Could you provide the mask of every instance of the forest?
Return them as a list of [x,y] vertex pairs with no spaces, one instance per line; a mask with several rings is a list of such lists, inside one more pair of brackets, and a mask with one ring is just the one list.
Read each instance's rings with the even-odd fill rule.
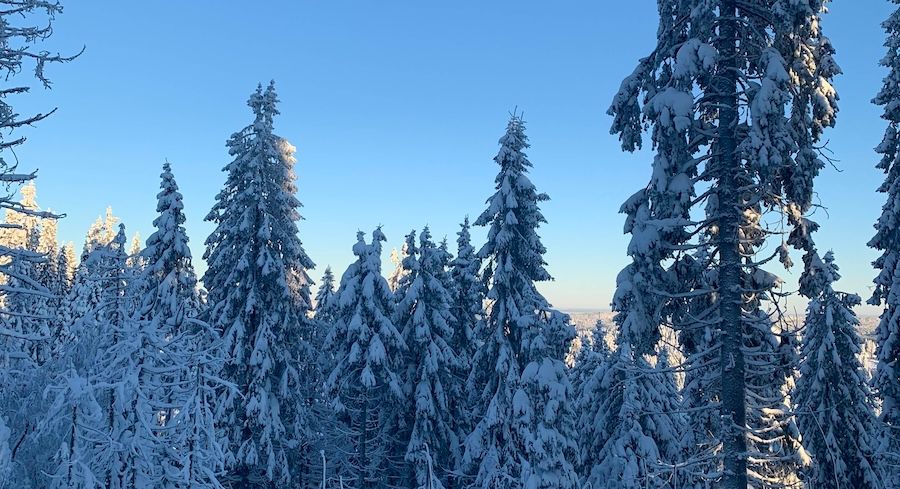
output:
[[[579,335],[570,316],[551,305],[536,285],[552,280],[539,230],[548,223],[540,207],[550,198],[533,179],[525,117],[514,108],[498,134],[494,181],[482,182],[487,200],[472,221],[462,213],[454,241],[420,223],[411,223],[392,270],[382,270],[387,238],[380,227],[358,232],[349,266],[311,278],[317,263],[303,248],[296,148],[278,132],[279,98],[274,80],[249,89],[245,125],[225,140],[220,190],[205,220],[213,226],[201,256],[192,256],[176,162],[161,161],[153,234],[129,241],[124,224],[110,211],[89,229],[80,250],[56,237],[61,213],[40,208],[36,198],[38,175],[14,150],[29,143],[20,133],[54,113],[20,114],[11,104],[50,86],[50,74],[80,60],[78,55],[53,54],[39,48],[65,16],[57,0],[0,0],[0,177],[5,220],[0,226],[0,489],[513,489],[900,489],[900,8],[884,22],[886,78],[872,102],[881,109],[885,136],[872,155],[885,180],[869,197],[885,202],[866,244],[877,252],[869,298],[841,290],[838,257],[816,239],[816,177],[831,163],[826,134],[838,121],[835,49],[821,28],[828,0],[659,0],[656,43],[609,96],[608,124],[625,152],[651,147],[646,183],[621,205],[629,262],[616,277],[611,319]],[[857,310],[864,301],[881,311],[869,370]],[[803,318],[787,314],[784,304],[791,294],[808,301]],[[798,292],[786,292],[780,274],[789,269],[799,274]],[[473,239],[474,228],[486,230],[485,240]]]

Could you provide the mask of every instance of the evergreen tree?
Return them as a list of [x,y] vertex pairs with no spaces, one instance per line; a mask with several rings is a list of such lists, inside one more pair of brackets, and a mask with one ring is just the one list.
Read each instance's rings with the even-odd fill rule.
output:
[[107,245],[115,238],[117,228],[121,220],[114,215],[111,207],[107,207],[104,216],[98,216],[94,223],[89,228],[86,238],[82,256],[99,247]]
[[604,382],[604,378],[611,378],[610,368],[612,363],[612,353],[605,339],[606,329],[602,321],[598,320],[592,333],[592,341],[583,343],[576,360],[572,373],[575,395],[575,409],[577,416],[579,457],[576,470],[583,486],[602,487],[602,481],[593,473],[600,461],[597,457],[601,453],[604,443],[611,435],[603,421],[605,414],[603,407],[610,386]]
[[358,233],[353,252],[357,258],[344,273],[336,297],[338,306],[337,319],[326,340],[326,349],[335,353],[335,365],[327,380],[327,390],[340,421],[351,439],[352,451],[347,455],[348,476],[355,480],[355,487],[359,489],[382,487],[388,483],[386,476],[392,470],[390,454],[396,443],[391,430],[404,396],[400,374],[402,352],[407,348],[401,335],[391,320],[393,295],[386,280],[381,276],[381,243],[386,239],[379,228],[373,232],[371,245],[366,243],[362,232]]
[[816,254],[813,259],[811,278],[816,295],[809,304],[806,317],[800,377],[796,387],[797,415],[805,444],[815,461],[806,478],[807,486],[826,489],[849,487],[864,489],[884,487],[877,471],[875,417],[866,375],[858,357],[862,341],[857,330],[859,322],[852,309],[862,301],[858,296],[835,291],[832,284],[840,278],[833,256],[829,251],[821,260]]
[[330,266],[325,269],[325,271],[315,298],[315,319],[321,321],[326,324],[332,323],[335,319],[336,306],[333,299],[335,297],[334,276]]
[[336,320],[339,307],[337,303],[335,287],[334,283],[335,279],[330,267],[327,267],[323,276],[315,297],[315,308],[313,317],[316,322],[317,329],[314,341],[316,348],[319,353],[319,357],[320,370],[326,375],[330,372],[333,367],[334,357],[332,353],[323,348],[325,340]]
[[52,297],[51,293],[41,282],[38,276],[39,270],[45,258],[35,252],[32,256],[34,261],[18,260],[14,261],[10,270],[5,300],[5,307],[2,313],[9,328],[21,335],[17,342],[21,345],[21,351],[26,353],[35,364],[40,365],[47,361],[51,354],[51,314],[49,302]]
[[141,268],[142,264],[140,255],[142,250],[142,246],[140,233],[135,233],[132,238],[130,246],[128,253],[129,257],[128,263],[129,267],[134,268]]
[[[457,234],[457,255],[448,263],[449,290],[451,294],[452,336],[450,345],[458,359],[457,367],[451,384],[448,388],[450,392],[448,399],[458,438],[461,443],[472,430],[474,414],[467,400],[467,391],[466,380],[472,369],[473,359],[478,343],[475,334],[478,323],[483,316],[486,289],[480,273],[481,263],[471,242],[469,219],[466,217]],[[452,463],[458,478],[465,472],[462,466],[462,448]]]
[[94,446],[93,461],[99,469],[98,476],[108,489],[133,488],[137,481],[153,481],[155,467],[150,452],[144,451],[151,443],[153,433],[139,413],[148,412],[145,393],[139,379],[146,349],[144,331],[140,331],[131,320],[133,300],[129,270],[127,264],[127,243],[124,225],[119,224],[119,231],[112,241],[98,254],[100,275],[100,301],[94,323],[98,331],[96,363],[89,372],[94,375],[95,395],[104,411],[104,418],[100,428],[104,440]]
[[[813,179],[824,165],[815,150],[824,129],[835,123],[837,96],[830,82],[839,69],[832,59],[833,48],[820,29],[820,17],[827,2],[775,2],[722,0],[701,6],[677,0],[666,0],[659,3],[660,23],[655,49],[622,84],[609,112],[614,116],[612,131],[619,135],[625,150],[633,151],[641,145],[643,127],[651,128],[655,155],[653,176],[648,187],[625,204],[630,217],[626,231],[645,235],[631,244],[649,258],[634,256],[630,275],[644,274],[644,281],[624,280],[638,292],[633,299],[654,307],[645,311],[648,329],[630,328],[638,333],[631,340],[642,354],[658,335],[658,308],[663,316],[673,313],[669,307],[689,297],[703,302],[713,293],[713,311],[702,320],[711,326],[722,378],[716,384],[722,424],[720,431],[722,467],[709,473],[722,475],[712,482],[728,489],[746,489],[752,470],[748,470],[746,379],[755,377],[760,363],[744,361],[744,339],[754,326],[743,318],[757,309],[751,303],[759,294],[750,283],[764,257],[756,257],[769,234],[759,213],[783,211],[792,230],[787,244],[804,251],[807,264],[816,225],[804,217],[812,207]],[[692,290],[685,287],[694,281],[673,273],[673,280],[656,283],[659,262],[679,269],[678,264],[705,234],[714,250],[702,268],[715,271],[714,290]],[[656,259],[653,243],[660,243],[662,252],[674,252],[673,261]],[[707,182],[710,189],[694,199],[696,182]],[[699,222],[689,218],[704,205],[707,217]],[[788,266],[790,259],[785,247],[779,258]],[[780,361],[776,355],[767,355],[764,363]],[[782,401],[776,398],[769,408],[777,409]]]
[[[417,233],[412,229],[404,238],[403,253],[392,277],[388,277],[388,283],[393,292],[393,300],[391,310],[391,320],[400,332],[406,349],[399,359],[398,373],[400,377],[403,396],[399,408],[392,418],[384,421],[390,424],[394,443],[386,448],[387,456],[393,471],[390,475],[392,485],[399,487],[412,487],[416,478],[416,469],[407,459],[409,445],[412,435],[415,411],[415,390],[419,367],[418,352],[414,350],[421,345],[409,343],[414,339],[415,330],[413,320],[417,305],[417,295],[421,286],[414,288],[418,275],[422,272],[419,260],[419,249],[416,241]],[[432,463],[434,459],[428,459],[427,463]]]
[[639,367],[649,367],[641,360],[635,360],[627,342],[619,347],[612,369],[620,371],[621,388],[618,402],[609,403],[618,406],[618,412],[614,415],[606,418],[618,420],[607,428],[610,434],[599,455],[599,465],[595,470],[599,472],[599,487],[608,488],[638,489],[665,487],[663,478],[659,476],[660,468],[656,465],[661,458],[659,449],[648,428],[644,413],[653,410],[643,404],[650,395],[642,389],[645,385],[640,379]]
[[51,487],[118,488],[133,487],[140,475],[152,471],[152,459],[140,460],[133,451],[151,436],[146,426],[137,426],[132,403],[136,401],[134,389],[138,387],[135,376],[133,352],[128,348],[134,336],[129,328],[128,291],[124,226],[112,241],[90,252],[82,266],[93,273],[90,279],[97,284],[97,304],[67,327],[66,336],[60,343],[53,367],[54,377],[47,391],[52,395],[52,405],[39,430],[43,437],[59,444],[48,471]]
[[[73,279],[74,281],[75,271],[78,265],[78,258],[75,251],[74,243],[68,242],[62,247],[61,252],[65,257],[66,267],[64,270],[67,283],[71,286]],[[59,273],[63,273],[62,268]]]
[[132,323],[143,341],[141,348],[145,362],[139,381],[149,405],[146,411],[140,413],[155,430],[151,458],[161,469],[157,484],[167,487],[218,488],[225,460],[223,447],[216,430],[217,398],[227,388],[217,377],[224,362],[218,336],[211,327],[197,318],[201,311],[197,290],[197,280],[191,261],[191,254],[184,225],[186,220],[182,198],[170,166],[166,161],[161,174],[161,190],[157,196],[157,217],[153,223],[155,230],[146,241],[146,247],[137,255],[131,254],[128,259],[139,260],[143,267],[137,280],[138,310]]
[[[877,191],[886,194],[886,201],[882,208],[882,213],[875,225],[876,233],[867,245],[881,253],[873,264],[878,271],[873,294],[867,303],[884,308],[876,334],[877,345],[876,349],[877,365],[873,383],[875,391],[881,401],[880,421],[884,427],[880,451],[886,454],[889,464],[895,466],[900,464],[900,197],[900,138],[897,131],[900,126],[900,24],[900,9],[896,9],[882,25],[887,34],[886,44],[887,53],[880,63],[890,71],[883,81],[883,87],[872,102],[883,107],[882,117],[888,123],[883,140],[876,150],[882,157],[877,167],[885,173],[885,180]],[[895,483],[900,487],[900,479]]]
[[290,457],[305,452],[300,449],[309,439],[308,380],[302,369],[313,367],[315,357],[310,342],[314,330],[307,316],[311,303],[307,270],[314,267],[298,239],[299,202],[295,197],[293,146],[273,133],[273,121],[278,112],[274,83],[264,90],[261,85],[247,102],[254,114],[254,123],[231,136],[226,145],[234,159],[224,169],[228,174],[225,187],[216,197],[216,203],[206,219],[217,225],[206,241],[205,257],[210,265],[202,281],[208,290],[212,325],[222,334],[227,360],[222,377],[237,387],[238,393],[229,392],[221,402],[225,412],[220,425],[229,441],[228,458],[231,484],[242,487],[299,482],[303,469]]
[[444,487],[453,461],[458,459],[460,443],[449,398],[455,381],[454,376],[459,370],[458,359],[451,346],[453,335],[450,291],[446,289],[445,253],[432,241],[427,226],[419,236],[418,247],[413,242],[407,246],[408,254],[404,261],[405,274],[397,293],[394,322],[400,330],[408,349],[406,357],[405,392],[408,396],[408,407],[403,414],[411,423],[405,458],[411,466],[416,487]]
[[451,260],[449,274],[452,281],[452,296],[451,309],[453,316],[453,339],[452,346],[463,365],[465,372],[469,371],[476,346],[475,330],[477,324],[483,313],[483,305],[486,291],[480,275],[481,263],[471,243],[469,220],[466,216],[457,235],[457,256]]
[[552,310],[543,327],[527,331],[524,347],[525,357],[529,359],[521,374],[520,387],[514,397],[514,413],[520,438],[525,442],[527,456],[523,464],[521,478],[523,487],[535,488],[574,489],[580,487],[574,465],[578,456],[575,422],[574,397],[567,367],[564,362],[575,333],[568,316]]
[[[545,314],[551,308],[535,287],[535,282],[550,280],[543,257],[545,251],[536,230],[545,220],[537,205],[549,197],[537,192],[526,174],[531,165],[523,151],[529,147],[524,131],[524,121],[514,114],[509,121],[505,135],[499,141],[501,148],[494,160],[501,168],[495,180],[496,193],[487,200],[488,207],[474,224],[489,226],[487,241],[476,256],[486,262],[485,281],[491,284],[486,298],[492,305],[479,326],[484,339],[475,354],[471,373],[467,383],[475,419],[474,427],[466,440],[463,465],[475,478],[475,487],[518,487],[530,478],[538,464],[534,453],[526,446],[529,432],[517,421],[528,403],[541,402],[528,395],[522,384],[523,369],[531,362],[543,363],[545,358],[531,357],[527,342],[548,326]],[[557,419],[555,429],[564,430],[561,419]],[[564,403],[564,398],[553,401]]]
[[656,367],[651,366],[645,357],[633,357],[630,344],[620,336],[619,349],[584,386],[603,396],[594,401],[581,401],[595,404],[587,413],[588,418],[582,420],[594,423],[586,434],[586,455],[595,465],[584,465],[585,482],[605,488],[632,487],[638,488],[649,487],[670,488],[690,487],[695,479],[689,471],[682,469],[684,456],[683,434],[688,432],[687,421],[679,411],[680,401],[665,351],[660,352]]
[[395,268],[388,277],[388,283],[391,290],[395,292],[400,285],[403,276],[406,272],[403,266],[403,260],[409,255],[409,251],[406,247],[408,242],[405,242],[401,250],[393,249],[390,255],[390,261],[394,264]]

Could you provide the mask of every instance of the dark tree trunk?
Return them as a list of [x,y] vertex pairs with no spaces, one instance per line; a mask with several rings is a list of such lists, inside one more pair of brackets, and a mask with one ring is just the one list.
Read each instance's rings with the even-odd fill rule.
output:
[[724,471],[723,489],[747,489],[747,477],[746,438],[745,367],[742,349],[743,338],[741,308],[743,297],[741,285],[741,263],[739,231],[743,216],[737,177],[740,172],[740,162],[737,152],[738,96],[737,32],[734,18],[737,12],[734,0],[722,0],[720,9],[718,50],[720,62],[714,85],[719,100],[717,153],[718,189],[719,209],[717,243],[720,261],[719,280],[719,304],[722,342],[720,364],[722,380],[721,409],[723,428]]

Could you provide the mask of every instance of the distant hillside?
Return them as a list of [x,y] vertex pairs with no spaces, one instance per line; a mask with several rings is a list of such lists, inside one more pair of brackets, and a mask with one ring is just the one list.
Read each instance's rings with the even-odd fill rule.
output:
[[[615,336],[615,325],[613,321],[614,312],[608,311],[599,311],[591,312],[578,311],[568,312],[577,332],[577,336],[573,343],[568,361],[573,363],[575,353],[580,349],[583,338],[590,338],[594,327],[598,320],[602,320],[607,328],[606,338],[608,343],[613,344]],[[873,373],[876,363],[874,355],[875,349],[874,333],[879,321],[879,317],[872,315],[864,315],[859,317],[860,323],[860,332],[865,339],[860,355],[860,359],[870,375]],[[798,322],[802,322],[803,318],[795,318]]]
[[[579,336],[585,335],[589,336],[597,320],[602,320],[612,332],[615,326],[612,320],[614,313],[610,311],[596,311],[592,312],[576,311],[571,312],[567,312],[570,316],[578,332]],[[872,337],[878,324],[879,317],[871,315],[859,316],[860,324],[860,332],[863,336]],[[802,322],[802,318],[796,318]]]

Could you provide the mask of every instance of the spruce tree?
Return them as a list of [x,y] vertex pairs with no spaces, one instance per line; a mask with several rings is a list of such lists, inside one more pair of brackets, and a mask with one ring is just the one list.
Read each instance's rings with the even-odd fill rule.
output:
[[883,428],[880,450],[887,455],[888,463],[894,465],[900,464],[900,197],[900,138],[897,131],[900,126],[900,24],[900,9],[896,9],[882,25],[887,34],[885,45],[887,53],[880,63],[890,71],[884,79],[882,88],[872,102],[883,107],[882,117],[888,124],[882,141],[875,150],[882,156],[876,167],[885,173],[885,179],[878,191],[887,195],[881,215],[875,225],[876,233],[867,245],[881,253],[873,264],[878,271],[872,296],[867,300],[870,305],[884,307],[876,333],[876,352],[877,364],[873,382],[875,391],[881,402],[880,418]]
[[[818,27],[826,2],[772,2],[721,0],[700,6],[679,0],[659,2],[660,22],[656,47],[623,82],[609,111],[614,117],[612,132],[618,134],[626,151],[641,147],[643,127],[650,127],[655,155],[652,178],[648,186],[625,204],[630,217],[625,231],[633,233],[632,248],[644,256],[632,255],[631,278],[643,274],[644,281],[625,279],[637,293],[634,298],[653,307],[639,312],[649,319],[631,340],[642,353],[659,335],[655,329],[673,314],[671,306],[699,310],[683,303],[689,298],[704,302],[712,295],[712,310],[699,322],[713,326],[711,347],[716,349],[722,378],[716,384],[722,422],[719,432],[722,466],[709,472],[722,475],[711,482],[728,489],[747,488],[749,481],[747,431],[747,378],[755,377],[760,363],[744,361],[744,339],[754,326],[743,319],[757,308],[751,303],[759,294],[748,279],[755,275],[765,257],[758,255],[769,233],[759,215],[784,213],[791,228],[788,244],[804,252],[807,265],[815,224],[804,217],[812,207],[813,179],[824,165],[816,150],[824,129],[835,123],[837,96],[830,82],[839,69],[832,59],[833,47]],[[674,273],[671,280],[657,281],[660,263],[675,271],[685,269],[677,263],[688,257],[690,249],[705,245],[700,237],[707,237],[712,250],[702,268],[716,272],[710,289],[689,289],[692,280]],[[707,217],[696,222],[693,217],[705,203]],[[697,182],[705,182],[710,187],[701,194],[694,189]],[[778,255],[786,266],[791,262],[786,248]],[[765,363],[779,361],[776,355],[767,355]],[[782,400],[775,398],[770,408],[779,408]],[[658,261],[660,251],[674,256]],[[688,325],[675,324],[681,331]]]
[[[451,347],[459,359],[453,381],[450,386],[449,404],[452,412],[458,438],[461,443],[472,430],[474,414],[467,400],[467,391],[466,380],[472,369],[473,359],[478,343],[475,333],[484,312],[484,302],[486,290],[481,275],[481,263],[471,242],[469,219],[466,217],[457,234],[457,255],[448,263],[450,283],[452,323]],[[462,448],[453,462],[456,476],[461,482],[464,471],[462,465]],[[458,482],[452,479],[451,483]]]
[[446,289],[445,253],[432,241],[430,232],[427,226],[419,236],[418,245],[407,246],[409,254],[404,260],[404,267],[407,271],[397,291],[403,295],[398,297],[395,309],[395,323],[400,330],[407,346],[405,388],[408,405],[404,413],[411,425],[405,456],[410,465],[416,487],[442,487],[446,485],[453,461],[459,458],[460,444],[449,396],[453,394],[454,376],[459,370],[458,359],[451,346],[453,335],[450,291]]
[[526,458],[522,468],[521,481],[523,487],[564,489],[574,489],[580,487],[574,464],[578,457],[574,406],[575,398],[565,360],[575,333],[568,316],[556,311],[550,311],[543,327],[527,331],[524,343],[525,357],[529,359],[522,372],[519,389],[514,396],[514,413],[518,430],[526,448]]
[[141,355],[134,355],[133,343],[136,333],[129,323],[131,311],[127,308],[131,303],[126,260],[124,227],[120,226],[119,232],[108,245],[95,247],[81,266],[91,270],[90,280],[96,283],[97,303],[67,326],[65,341],[60,342],[52,370],[55,374],[46,392],[52,395],[52,404],[47,417],[42,421],[39,432],[49,440],[63,440],[45,473],[51,474],[50,487],[119,488],[131,487],[153,470],[152,460],[141,459],[137,454],[151,435],[149,425],[138,425],[139,419],[135,418],[140,386],[136,378]]
[[242,487],[299,482],[303,470],[290,460],[309,439],[307,391],[314,386],[306,385],[303,369],[312,368],[314,356],[310,342],[314,330],[306,314],[311,306],[307,270],[315,266],[306,254],[298,237],[299,202],[295,197],[293,145],[273,133],[273,121],[278,112],[274,83],[264,89],[260,86],[247,102],[254,114],[254,122],[230,137],[227,143],[233,161],[226,166],[227,180],[207,218],[217,226],[207,239],[205,257],[209,266],[202,280],[209,293],[211,325],[222,335],[227,358],[222,377],[237,387],[237,393],[229,393],[221,400],[225,413],[220,425],[228,441],[229,483]]
[[[474,478],[475,487],[517,487],[530,478],[540,461],[527,445],[530,433],[526,425],[516,421],[527,404],[542,401],[531,397],[523,386],[522,371],[531,362],[543,363],[548,358],[532,357],[528,342],[542,333],[547,336],[549,305],[535,287],[536,282],[550,280],[543,257],[545,249],[536,230],[546,221],[539,209],[539,203],[550,198],[538,192],[526,174],[532,165],[524,152],[528,147],[524,121],[515,113],[509,120],[506,132],[499,142],[501,147],[494,161],[501,168],[495,180],[495,192],[487,201],[488,206],[474,224],[489,227],[487,241],[476,256],[486,262],[485,281],[491,285],[486,299],[492,304],[479,326],[484,341],[475,353],[468,386],[474,417],[474,426],[466,441],[463,465]],[[565,430],[561,418],[553,420],[555,430]],[[567,474],[560,482],[572,480]],[[565,403],[564,398],[551,401]]]
[[154,387],[141,385],[139,375],[145,359],[144,352],[153,348],[146,345],[145,331],[139,330],[131,320],[133,312],[133,285],[127,264],[127,243],[124,225],[119,224],[119,231],[110,243],[102,248],[98,255],[100,275],[100,300],[95,317],[91,317],[99,331],[98,337],[96,362],[92,370],[97,397],[104,412],[102,426],[103,440],[95,446],[94,461],[100,469],[99,475],[106,487],[113,489],[133,487],[138,480],[153,481],[155,468],[149,453],[144,451],[151,445],[153,436],[150,425],[146,424],[140,414],[149,411],[143,389]]
[[155,430],[155,438],[150,457],[161,467],[157,483],[165,487],[220,488],[219,478],[224,467],[224,451],[216,430],[217,398],[226,388],[218,376],[224,360],[219,345],[219,337],[211,327],[198,319],[201,309],[185,224],[184,205],[170,165],[167,161],[163,166],[153,231],[138,255],[130,254],[129,259],[143,264],[136,285],[139,306],[132,323],[150,349],[144,353],[146,365],[139,380],[143,389],[147,390],[148,411],[140,413]]
[[334,276],[330,266],[325,269],[325,271],[315,297],[315,319],[323,322],[329,324],[333,322],[335,318],[336,305],[333,299],[335,295]]
[[587,482],[607,489],[628,488],[660,488],[679,487],[675,481],[667,454],[671,445],[679,446],[672,436],[676,427],[671,424],[671,413],[661,411],[657,387],[664,383],[656,379],[656,373],[645,359],[634,357],[629,342],[622,342],[602,380],[607,395],[594,429],[603,436],[594,439],[603,445],[596,455],[596,464],[590,472]]
[[480,273],[481,263],[471,243],[469,219],[466,217],[457,234],[457,253],[450,263],[449,275],[452,280],[452,298],[451,309],[453,317],[453,348],[463,365],[464,369],[468,373],[476,346],[475,330],[478,322],[483,314],[483,304],[486,291]]
[[613,354],[605,339],[606,329],[602,321],[597,321],[590,342],[583,343],[575,362],[572,373],[575,395],[576,424],[579,428],[577,437],[579,454],[576,471],[583,486],[602,487],[598,474],[594,474],[595,468],[599,466],[598,456],[601,452],[605,441],[611,436],[606,425],[602,422],[605,415],[603,405],[610,387],[604,380],[608,377]]
[[804,442],[815,462],[805,478],[807,486],[826,489],[849,487],[864,489],[884,487],[878,469],[875,414],[866,375],[859,359],[862,341],[857,329],[860,323],[852,309],[862,301],[857,295],[835,291],[833,285],[840,277],[833,255],[830,251],[821,259],[814,255],[810,277],[815,296],[808,306],[805,324],[801,369],[795,395],[797,415]]
[[338,305],[336,322],[326,338],[325,348],[335,354],[335,364],[327,379],[327,392],[337,413],[338,420],[350,437],[351,451],[347,456],[348,475],[359,489],[383,487],[389,483],[388,475],[393,472],[391,453],[397,443],[392,430],[404,397],[400,374],[402,354],[406,347],[400,333],[391,320],[393,296],[387,282],[381,275],[381,253],[384,236],[379,227],[373,233],[371,243],[366,243],[362,232],[358,233],[353,250],[356,259],[343,274],[335,299]]

